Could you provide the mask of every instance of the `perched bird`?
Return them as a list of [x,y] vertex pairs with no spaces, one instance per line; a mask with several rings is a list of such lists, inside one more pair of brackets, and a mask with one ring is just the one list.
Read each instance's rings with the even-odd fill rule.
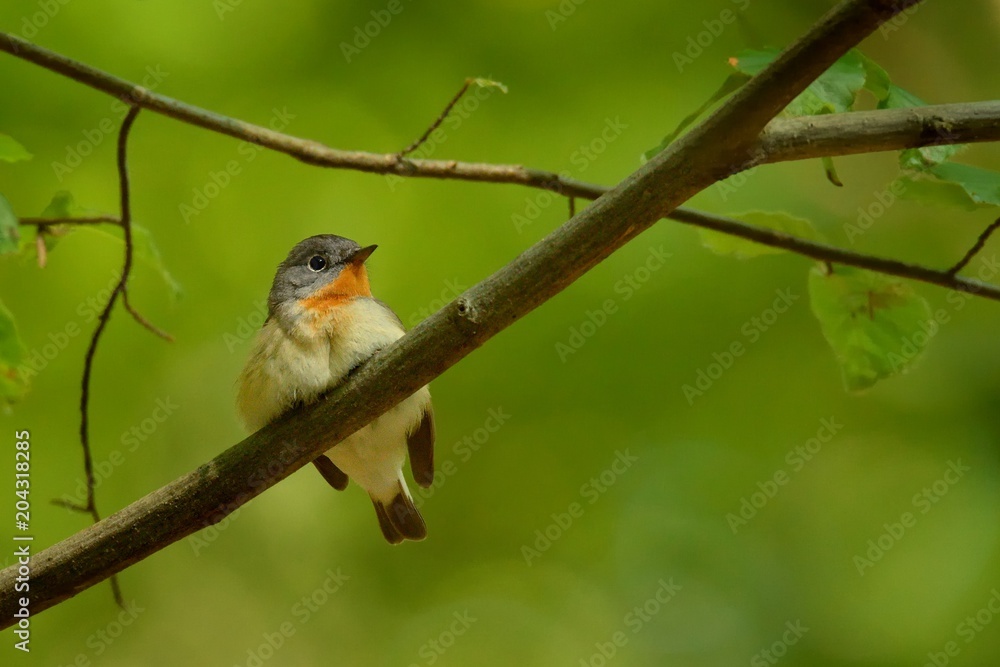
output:
[[[237,410],[248,430],[255,431],[293,407],[313,401],[348,375],[355,367],[405,334],[404,325],[387,305],[372,297],[365,262],[377,246],[360,247],[356,242],[336,235],[317,235],[298,243],[278,268],[268,297],[268,317],[258,334],[238,382]],[[405,539],[420,540],[426,536],[426,526],[410,495],[402,470],[408,452],[415,482],[427,488],[433,480],[434,419],[427,385],[317,458],[313,463],[334,489],[344,490],[351,478],[371,496],[383,535],[393,545]]]

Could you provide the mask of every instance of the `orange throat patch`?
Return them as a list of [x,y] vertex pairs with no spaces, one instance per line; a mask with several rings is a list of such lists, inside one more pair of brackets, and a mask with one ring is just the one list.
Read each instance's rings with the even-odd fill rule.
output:
[[318,315],[326,314],[333,308],[340,306],[357,297],[371,297],[371,292],[366,267],[362,264],[348,264],[335,279],[324,286],[308,297],[299,301],[304,309]]

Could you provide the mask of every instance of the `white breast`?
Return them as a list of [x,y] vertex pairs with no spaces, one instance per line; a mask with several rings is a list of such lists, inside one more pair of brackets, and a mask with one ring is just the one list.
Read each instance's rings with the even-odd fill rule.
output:
[[307,403],[313,400],[332,383],[329,365],[329,343],[317,338],[292,338],[272,318],[259,330],[252,350],[238,382],[237,409],[241,419],[249,430],[256,431],[299,402]]
[[[299,402],[307,403],[316,399],[319,394],[338,383],[348,372],[404,334],[404,329],[388,308],[373,299],[358,298],[334,310],[333,315],[318,322],[302,311],[286,313],[285,320],[297,323],[287,332],[272,317],[259,332],[249,359],[240,378],[237,402],[238,412],[249,430],[257,430]],[[380,498],[387,494],[390,501],[401,481],[401,469],[406,458],[406,438],[419,424],[431,397],[426,386],[416,393],[326,453],[335,464],[374,497]]]

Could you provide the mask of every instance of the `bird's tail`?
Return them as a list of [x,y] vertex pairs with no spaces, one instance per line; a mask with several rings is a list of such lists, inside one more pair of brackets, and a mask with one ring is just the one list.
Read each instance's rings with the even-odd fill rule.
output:
[[397,544],[405,539],[414,540],[423,540],[426,536],[426,526],[421,515],[414,505],[404,480],[400,479],[392,496],[386,501],[371,496],[382,532],[386,540],[392,544]]

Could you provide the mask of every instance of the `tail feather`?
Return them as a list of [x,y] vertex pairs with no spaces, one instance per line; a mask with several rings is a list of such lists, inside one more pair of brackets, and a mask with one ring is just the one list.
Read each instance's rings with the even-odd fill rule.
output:
[[399,532],[392,523],[384,505],[373,498],[373,502],[381,530],[386,540],[391,544],[398,544],[403,540],[403,536]]
[[388,505],[373,497],[372,499],[382,532],[387,541],[392,544],[397,544],[404,539],[415,540],[422,540],[427,536],[426,526],[421,516],[404,487],[400,485],[396,494]]

